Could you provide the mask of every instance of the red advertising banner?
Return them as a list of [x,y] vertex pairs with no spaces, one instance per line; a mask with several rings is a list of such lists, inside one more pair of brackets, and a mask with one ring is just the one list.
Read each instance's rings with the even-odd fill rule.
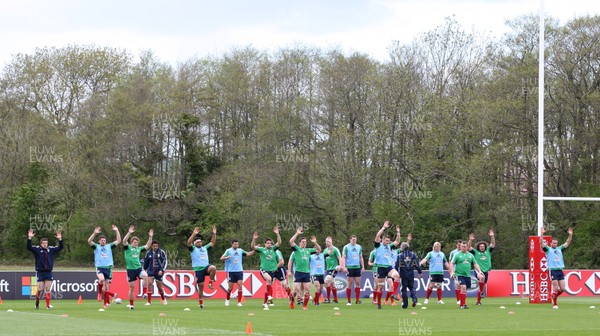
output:
[[[548,270],[546,256],[545,252],[541,248],[539,236],[530,236],[529,239],[529,289],[529,303],[551,303],[551,282]],[[544,236],[543,238],[549,246],[551,242],[551,236]]]
[[[531,297],[535,290],[539,291],[540,299],[545,293],[542,287],[531,287],[531,274],[539,277],[533,280],[541,283],[547,281],[549,294],[551,285],[544,272],[532,273],[528,270],[490,270],[487,291],[487,297]],[[55,271],[51,294],[53,299],[77,299],[80,295],[85,299],[95,299],[97,295],[97,280],[94,271]],[[34,299],[37,287],[35,272],[22,272],[0,271],[0,297],[4,300]],[[584,297],[600,296],[600,270],[565,270],[565,296]],[[197,299],[194,271],[167,271],[163,278],[166,297],[170,299]],[[264,295],[265,283],[261,276],[259,271],[244,271],[243,294],[246,298],[260,298]],[[226,272],[218,271],[216,277],[216,283],[213,290],[210,290],[205,281],[204,294],[206,298],[225,299],[227,285]],[[118,293],[121,298],[126,298],[129,289],[125,271],[114,271],[111,291]],[[374,286],[371,271],[363,272],[361,283],[361,298],[368,298]],[[414,279],[418,297],[424,297],[429,281],[428,273],[423,271],[423,278]],[[345,298],[347,283],[345,275],[341,273],[336,278],[336,285],[340,298]],[[454,287],[446,272],[442,287],[444,296],[454,297]],[[277,280],[274,284],[274,298],[283,298],[287,295]],[[477,292],[477,279],[472,276],[472,288],[468,289],[468,296],[474,296]],[[137,281],[134,290],[136,298],[141,298],[143,294]],[[158,292],[155,287],[154,296],[158,298]]]
[[[531,297],[530,274],[530,270],[494,270],[489,273],[487,297]],[[564,270],[565,278],[565,292],[563,296],[589,297],[600,295],[600,270]],[[544,281],[545,278],[540,276],[536,281]],[[548,275],[548,286],[552,285]]]

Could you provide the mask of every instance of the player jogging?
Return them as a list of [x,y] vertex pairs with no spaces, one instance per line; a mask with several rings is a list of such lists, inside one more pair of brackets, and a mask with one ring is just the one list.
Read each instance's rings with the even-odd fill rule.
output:
[[195,273],[196,283],[196,287],[198,295],[198,306],[200,309],[204,308],[203,300],[204,290],[203,292],[205,277],[209,274],[209,282],[208,287],[213,290],[213,282],[215,281],[216,269],[215,265],[210,265],[209,261],[208,250],[215,246],[217,230],[215,225],[212,230],[212,236],[211,240],[207,245],[203,246],[203,242],[202,237],[198,236],[200,229],[199,227],[195,227],[187,242],[188,249],[190,252],[192,263],[192,268]]
[[[151,245],[153,234],[154,233],[153,229],[149,229],[149,237],[147,242],[144,246],[139,247],[140,238],[135,236],[131,238],[131,242],[129,242],[129,236],[135,232],[135,226],[131,225],[126,235],[123,239],[124,255],[129,286],[129,304],[126,306],[130,309],[134,309],[134,301],[135,297],[134,293],[135,281],[140,278],[143,282],[143,294],[147,294],[148,288],[147,289],[148,279],[147,273],[143,270],[140,258],[142,252],[149,250]],[[150,301],[145,304],[149,305]]]
[[573,232],[573,228],[568,228],[568,237],[566,241],[563,245],[558,246],[558,238],[552,237],[551,246],[548,246],[543,237],[546,231],[545,228],[542,228],[542,234],[540,237],[540,243],[545,253],[549,268],[552,282],[552,291],[553,309],[558,309],[557,299],[565,290],[565,279],[563,271],[564,267],[563,251],[568,248],[572,240]]
[[460,309],[467,309],[469,308],[466,303],[466,298],[467,288],[471,288],[471,276],[470,274],[473,267],[477,270],[477,275],[481,277],[481,270],[479,266],[475,261],[475,257],[467,251],[467,246],[466,242],[462,242],[460,252],[455,255],[450,264],[450,277],[456,272],[457,279],[460,284],[461,292],[461,298]]
[[147,273],[148,279],[147,303],[151,305],[152,296],[154,292],[154,281],[156,281],[157,289],[161,299],[161,303],[164,305],[168,304],[165,298],[163,283],[163,277],[167,267],[168,262],[166,252],[159,247],[159,241],[153,240],[151,244],[151,249],[146,254],[144,260],[144,269]]
[[60,230],[56,232],[56,237],[58,240],[58,246],[48,246],[48,238],[40,238],[40,245],[32,245],[32,239],[35,235],[33,228],[28,230],[27,249],[34,254],[35,260],[35,267],[37,278],[37,286],[35,308],[39,310],[39,303],[42,291],[43,290],[45,294],[46,309],[52,309],[53,307],[50,303],[51,297],[50,292],[53,280],[52,272],[54,263],[54,256],[63,249],[62,234]]
[[374,263],[377,267],[378,272],[377,283],[377,289],[374,296],[377,296],[377,303],[378,309],[381,309],[381,302],[384,283],[385,279],[389,276],[394,280],[394,286],[392,293],[396,293],[398,291],[399,281],[399,275],[393,266],[395,262],[392,258],[392,250],[397,248],[397,247],[400,242],[400,230],[399,226],[396,226],[396,239],[393,243],[388,235],[382,237],[384,231],[390,226],[389,221],[385,221],[381,229],[377,233],[374,241],[375,253],[375,261]]
[[428,304],[431,295],[434,287],[436,287],[437,296],[438,300],[438,304],[445,304],[442,300],[442,287],[444,280],[444,265],[450,270],[451,266],[446,258],[444,253],[441,250],[441,243],[435,242],[433,245],[433,249],[421,260],[420,264],[421,266],[428,262],[429,262],[429,285],[426,294],[426,299],[424,300],[424,304]]
[[250,256],[256,252],[252,251],[248,252],[239,247],[239,242],[236,238],[231,241],[231,248],[227,249],[220,259],[225,261],[225,270],[227,274],[228,282],[228,288],[225,302],[225,306],[229,306],[229,302],[234,284],[237,284],[237,306],[242,307],[241,301],[243,297],[243,257]]
[[[288,299],[291,295],[291,291],[290,287],[288,283],[287,275],[287,271],[285,265],[285,261],[283,255],[279,249],[277,249],[276,252],[279,261],[277,269],[274,274],[274,279],[277,279],[280,283],[288,296]],[[274,306],[272,297],[268,302],[270,306]]]
[[[306,247],[307,241],[305,237],[300,237],[299,244],[298,246],[295,242],[297,238],[303,231],[302,227],[299,227],[294,235],[290,239],[290,245],[293,251],[293,261],[295,265],[294,280],[294,292],[300,296],[304,295],[303,305],[303,309],[307,311],[307,307],[310,295],[310,255],[316,252],[315,247],[320,247],[315,236],[311,236],[310,240],[314,244],[315,248],[308,248]],[[294,309],[293,297],[290,303],[290,308]]]
[[265,247],[258,247],[255,240],[259,238],[258,232],[254,232],[251,244],[251,248],[259,254],[260,260],[260,272],[266,283],[266,287],[264,296],[263,309],[265,310],[269,310],[268,301],[271,300],[273,295],[272,284],[276,272],[280,263],[280,259],[276,252],[281,243],[281,239],[278,228],[276,226],[273,230],[277,237],[277,241],[274,245],[272,238],[267,238],[265,241]]
[[488,247],[487,242],[483,241],[477,242],[474,250],[472,247],[472,243],[475,239],[475,235],[471,232],[467,245],[468,251],[475,256],[475,260],[481,269],[482,273],[478,278],[479,288],[476,305],[481,305],[481,299],[483,296],[485,287],[488,281],[488,273],[491,269],[491,254],[495,248],[496,244],[495,235],[493,229],[489,230],[490,239],[490,243]]
[[116,237],[115,241],[107,245],[107,241],[106,236],[102,235],[99,238],[99,243],[97,244],[93,241],[95,236],[101,232],[101,227],[96,227],[91,235],[88,239],[88,243],[94,251],[94,258],[96,270],[96,274],[98,279],[98,294],[99,300],[103,298],[104,304],[104,308],[108,307],[111,301],[111,296],[113,300],[117,297],[115,293],[110,292],[110,286],[112,278],[113,258],[112,250],[121,242],[121,237],[117,225],[112,225],[112,230],[115,231]]
[[[345,245],[342,250],[342,265],[347,271],[348,286],[346,290],[348,301],[349,303],[350,301],[353,283],[354,284],[355,300],[356,305],[361,303],[360,297],[361,291],[361,272],[364,272],[365,268],[361,245],[357,244],[357,238],[355,234],[350,237],[350,243]],[[328,286],[327,291],[327,302],[329,299],[329,294],[330,290]],[[337,296],[337,291],[334,284],[333,289],[335,289],[335,296]]]
[[[460,290],[460,285],[457,280],[455,275],[454,277],[451,277],[452,281],[454,285],[455,293],[457,302],[455,303],[460,304],[461,291]],[[450,262],[457,253],[460,252],[460,247],[462,242],[461,238],[456,241],[456,248],[450,252],[448,260]]]

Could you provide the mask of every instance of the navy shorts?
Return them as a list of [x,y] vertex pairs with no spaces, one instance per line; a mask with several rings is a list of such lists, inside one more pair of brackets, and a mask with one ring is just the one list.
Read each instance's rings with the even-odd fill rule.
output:
[[260,270],[260,272],[263,277],[264,280],[264,275],[266,274],[270,276],[272,282],[275,278],[275,272],[278,272],[276,271],[272,271]]
[[111,280],[112,278],[112,268],[97,267],[96,270],[96,274],[102,274],[106,280]]
[[141,279],[141,275],[143,271],[142,267],[137,269],[133,270],[127,269],[127,277],[129,282],[132,282],[138,280],[136,279]]
[[282,268],[278,268],[278,270],[274,272],[274,278],[280,281],[281,282],[285,282],[287,279],[287,271],[285,267],[280,267]]
[[334,269],[332,270],[328,270],[326,271],[326,275],[330,275],[335,278],[338,272]]
[[[152,277],[157,281],[163,281],[164,270],[163,273],[160,275],[152,273],[154,272],[148,271],[147,271],[148,277]],[[155,272],[157,273],[161,271],[162,270],[159,270]]]
[[[487,283],[488,281],[488,272],[483,272],[485,278],[484,279],[484,283]],[[478,279],[478,275],[476,271],[474,271],[474,277]]]
[[297,283],[310,283],[311,279],[311,278],[309,273],[301,272],[296,271],[294,275],[294,282]]
[[443,274],[431,274],[430,277],[430,281],[434,283],[442,283],[444,282],[444,278]]
[[325,282],[324,277],[323,275],[313,275],[312,278],[313,283],[319,282],[322,286]]
[[551,279],[552,281],[565,280],[564,274],[562,270],[552,270],[550,271]]
[[471,278],[470,276],[464,277],[466,276],[458,276],[457,278],[459,283],[462,285],[465,285],[467,289],[470,289],[471,287]]
[[393,268],[392,266],[388,266],[386,267],[378,267],[377,271],[378,275],[378,278],[384,279],[388,276],[389,272],[393,270]]
[[361,277],[361,269],[359,268],[348,268],[348,272],[347,277]]
[[52,271],[37,271],[37,282],[48,281],[53,281],[53,278]]
[[228,281],[232,283],[236,283],[239,281],[243,281],[243,271],[238,271],[240,272],[228,272]]
[[195,271],[196,283],[204,283],[205,278],[208,274],[208,269],[210,266],[210,265],[199,271]]

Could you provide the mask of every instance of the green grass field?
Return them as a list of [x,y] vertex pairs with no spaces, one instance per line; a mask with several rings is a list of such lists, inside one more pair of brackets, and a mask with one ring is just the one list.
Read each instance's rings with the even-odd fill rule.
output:
[[[4,301],[0,308],[0,335],[205,335],[244,334],[249,321],[254,335],[327,335],[358,335],[362,334],[389,335],[537,335],[551,333],[573,335],[600,335],[600,300],[596,298],[560,298],[560,309],[554,311],[550,305],[529,305],[525,299],[505,298],[485,298],[483,306],[474,306],[474,298],[467,301],[472,304],[468,310],[461,310],[450,297],[445,305],[434,303],[404,310],[399,307],[385,306],[380,310],[370,303],[350,306],[343,304],[322,304],[318,308],[311,305],[306,312],[301,309],[290,310],[284,299],[275,300],[276,306],[267,311],[262,311],[261,300],[247,300],[243,307],[232,306],[225,307],[222,300],[206,300],[204,309],[198,309],[196,300],[172,300],[164,307],[155,299],[152,306],[144,306],[142,300],[137,300],[135,310],[128,310],[124,304],[113,305],[103,312],[97,311],[102,306],[96,301],[85,301],[79,305],[76,301],[56,300],[52,302],[55,308],[51,310],[33,308],[33,301]],[[597,305],[598,309],[591,309],[591,305]]]

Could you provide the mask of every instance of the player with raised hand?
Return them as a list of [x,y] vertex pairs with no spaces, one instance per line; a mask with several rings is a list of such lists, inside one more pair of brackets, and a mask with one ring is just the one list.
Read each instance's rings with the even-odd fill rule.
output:
[[277,242],[275,244],[271,238],[265,239],[265,247],[259,247],[256,243],[256,239],[260,238],[258,232],[254,232],[251,244],[251,248],[259,254],[260,258],[260,272],[266,283],[266,287],[264,296],[263,309],[265,310],[269,310],[268,302],[272,299],[273,294],[272,283],[281,260],[276,252],[281,243],[281,239],[278,227],[274,227],[273,231],[277,238]]
[[315,306],[320,306],[320,298],[322,290],[323,284],[325,283],[326,263],[326,259],[324,255],[321,251],[320,247],[315,247],[316,253],[310,256],[310,273],[312,281],[315,286],[315,295],[313,301]]
[[565,279],[563,271],[564,267],[564,260],[562,251],[568,248],[572,240],[573,233],[573,229],[569,227],[567,231],[568,233],[568,237],[565,243],[559,246],[557,237],[553,237],[551,241],[551,246],[548,246],[543,237],[546,231],[545,228],[542,228],[542,234],[540,237],[540,243],[543,250],[546,254],[546,258],[548,262],[548,269],[549,267],[552,283],[552,291],[553,309],[558,309],[557,299],[565,290]]
[[211,240],[208,244],[203,246],[203,242],[202,237],[198,235],[200,231],[200,227],[195,227],[187,242],[188,249],[190,252],[192,263],[192,269],[195,273],[196,283],[196,287],[198,295],[198,308],[204,308],[203,297],[203,291],[205,278],[208,274],[209,278],[208,288],[213,289],[213,282],[215,281],[216,271],[216,266],[210,264],[209,261],[208,250],[214,247],[216,240],[217,230],[216,226],[212,226],[212,236]]
[[48,246],[48,238],[40,238],[40,245],[32,245],[32,239],[35,235],[34,230],[29,228],[28,232],[27,249],[34,254],[35,260],[35,267],[37,279],[37,287],[35,308],[39,310],[39,303],[42,291],[45,293],[46,309],[52,309],[53,307],[50,303],[51,297],[50,292],[53,281],[53,277],[52,273],[54,262],[54,256],[63,249],[64,245],[63,246],[62,234],[59,229],[56,233],[56,237],[58,241],[58,246]]
[[[303,309],[306,311],[310,295],[310,255],[316,252],[316,247],[320,247],[315,236],[311,236],[310,241],[314,244],[315,248],[306,248],[307,241],[306,237],[300,237],[299,244],[295,242],[299,235],[303,233],[302,227],[298,227],[296,233],[291,237],[289,242],[293,252],[293,261],[295,265],[294,281],[296,293],[301,296],[303,294],[304,298],[303,303]],[[293,298],[290,304],[290,308],[294,309]]]
[[[347,295],[349,302],[352,291],[352,287],[354,283],[354,290],[356,298],[355,303],[360,305],[361,301],[360,299],[361,287],[361,272],[365,271],[364,259],[362,253],[362,249],[361,245],[357,244],[357,236],[353,234],[350,238],[350,242],[343,247],[342,254],[342,266],[346,269],[348,282]],[[329,299],[330,288],[328,286],[327,291],[327,299]],[[336,288],[334,284],[333,289]]]
[[254,250],[249,252],[239,248],[239,242],[236,238],[231,241],[231,248],[227,249],[220,259],[225,262],[225,271],[227,272],[228,282],[228,288],[225,302],[225,306],[229,306],[229,302],[234,284],[237,284],[237,306],[242,307],[241,301],[243,297],[243,258],[246,256],[250,256],[256,252]]
[[[338,272],[343,270],[343,261],[339,249],[333,245],[332,239],[329,235],[325,240],[326,246],[323,255],[325,257],[326,267],[326,274],[325,281],[326,287],[331,289],[327,291],[332,291],[334,295],[334,302],[337,303],[338,301],[337,294],[337,290],[335,284],[335,278]],[[351,305],[351,297],[349,288],[347,288],[348,305]]]
[[421,260],[420,264],[422,267],[425,263],[429,262],[429,273],[430,279],[428,288],[426,294],[426,299],[424,300],[424,304],[428,304],[431,295],[434,287],[436,287],[437,291],[438,304],[445,304],[442,300],[442,285],[444,281],[444,266],[451,270],[451,266],[444,254],[441,250],[441,243],[435,242],[431,251]]
[[488,247],[487,242],[483,241],[477,242],[475,250],[472,247],[472,243],[475,239],[474,233],[470,233],[469,240],[467,246],[468,251],[475,256],[475,260],[481,269],[482,273],[478,278],[479,284],[479,289],[477,299],[477,305],[481,305],[481,299],[483,295],[485,287],[488,281],[488,273],[491,269],[492,266],[491,261],[491,254],[494,250],[496,245],[495,235],[493,229],[489,230],[490,239],[490,243]]
[[392,242],[388,235],[382,236],[385,230],[390,226],[389,221],[385,221],[383,225],[376,235],[374,240],[375,254],[375,259],[374,263],[377,267],[378,274],[377,281],[377,289],[374,296],[376,296],[378,309],[381,309],[381,301],[385,278],[389,277],[394,280],[394,287],[392,293],[397,293],[399,284],[399,275],[393,266],[396,260],[392,260],[392,250],[397,248],[400,242],[400,227],[396,225],[396,240]]
[[461,298],[460,309],[469,309],[466,303],[466,298],[467,288],[471,288],[471,269],[476,269],[478,277],[481,276],[481,270],[479,266],[475,261],[475,257],[467,251],[467,243],[463,241],[461,244],[461,251],[455,255],[450,263],[450,276],[452,277],[455,271],[457,279],[460,284],[461,290]]
[[[141,253],[150,249],[154,232],[152,228],[149,231],[149,237],[147,243],[141,247],[139,246],[140,238],[135,236],[131,238],[131,243],[128,238],[135,232],[135,226],[130,225],[127,233],[123,239],[124,255],[129,286],[129,304],[126,306],[130,309],[134,309],[134,301],[135,297],[134,293],[135,281],[140,278],[143,282],[143,294],[146,295],[148,290],[147,286],[148,284],[148,278],[147,274],[143,269],[140,259]],[[146,305],[150,305],[151,303],[147,301]]]
[[153,240],[151,244],[151,248],[145,255],[143,268],[146,272],[148,276],[148,291],[147,302],[151,304],[153,292],[154,292],[154,281],[156,281],[157,289],[161,298],[161,303],[164,305],[168,304],[165,298],[163,283],[163,277],[167,267],[168,262],[166,252],[159,247],[159,243],[157,240]]
[[121,243],[121,237],[117,226],[113,224],[111,229],[115,232],[116,240],[107,245],[107,240],[106,236],[102,235],[99,238],[99,244],[94,243],[94,239],[96,235],[101,233],[101,229],[99,226],[95,228],[92,234],[88,239],[88,243],[94,251],[94,261],[96,269],[96,275],[98,279],[98,293],[99,301],[102,297],[104,301],[104,308],[108,307],[111,301],[111,296],[113,300],[116,298],[116,294],[110,291],[110,286],[112,279],[113,258],[112,249],[116,248],[117,245]]

